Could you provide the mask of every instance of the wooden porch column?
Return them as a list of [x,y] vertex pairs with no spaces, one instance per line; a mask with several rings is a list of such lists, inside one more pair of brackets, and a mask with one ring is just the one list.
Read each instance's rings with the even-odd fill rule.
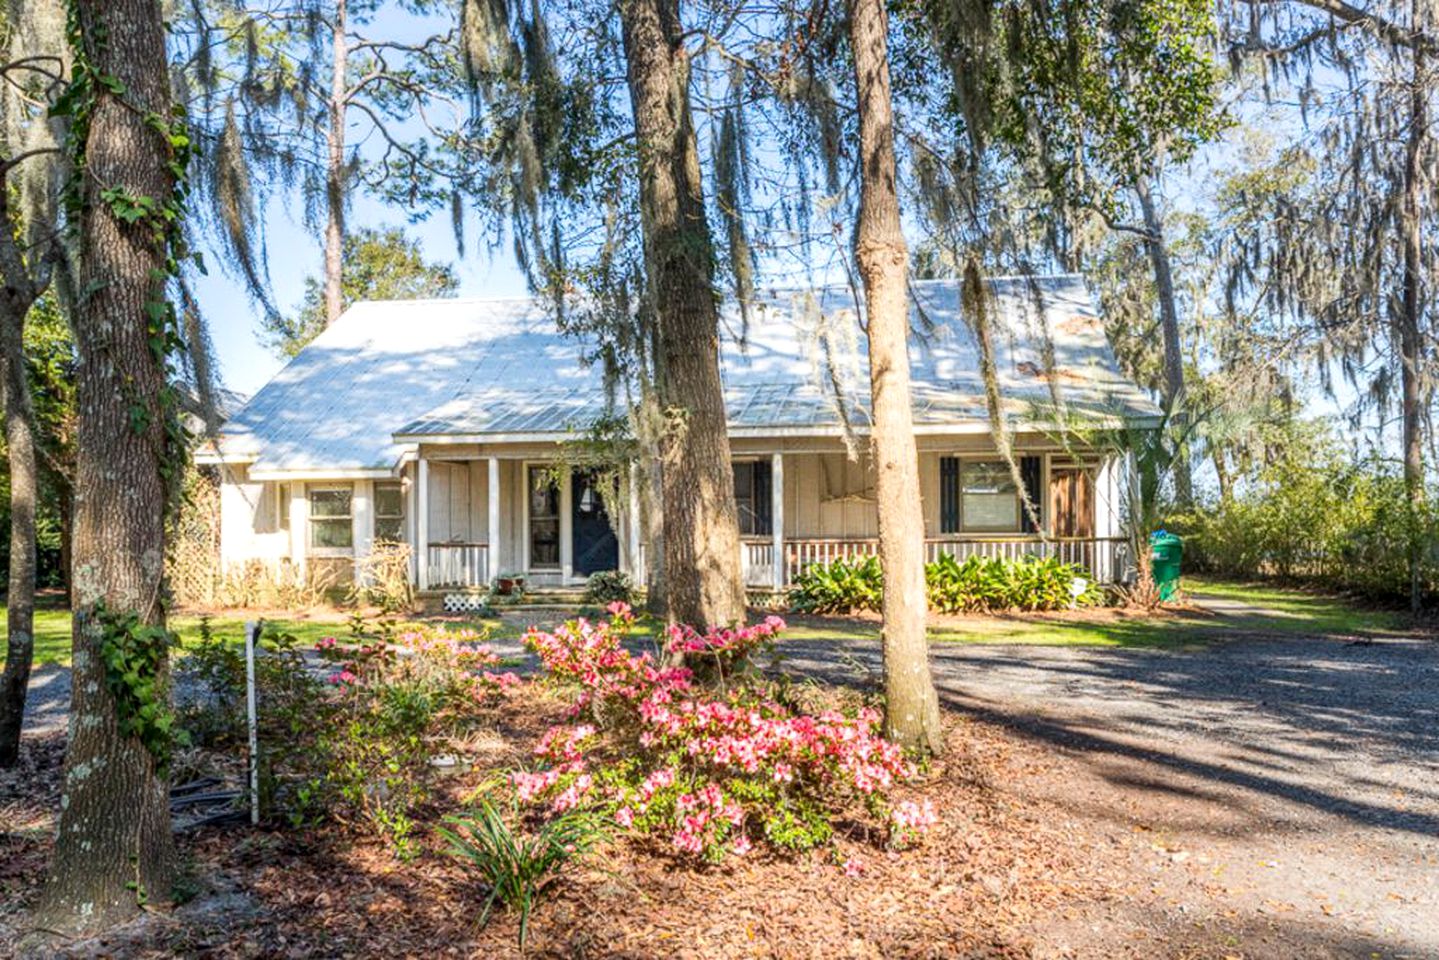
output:
[[352,576],[356,583],[361,583],[365,560],[372,551],[374,532],[373,480],[357,480],[354,485],[352,496],[352,539],[353,547]]
[[500,505],[500,460],[492,455],[488,461],[487,497],[488,501],[488,513],[486,537],[488,545],[486,579],[491,581],[503,571],[500,526],[501,522]]
[[627,572],[638,585],[644,583],[644,574],[640,561],[641,539],[641,514],[639,485],[643,480],[639,463],[635,461],[630,464],[628,488],[627,525]]
[[1101,582],[1111,582],[1119,578],[1123,572],[1113,568],[1113,547],[1109,540],[1120,535],[1121,506],[1119,502],[1119,487],[1117,474],[1121,466],[1120,457],[1106,454],[1100,462],[1094,485],[1093,507],[1095,514],[1093,521],[1094,534],[1097,539],[1094,575]]
[[405,483],[405,534],[407,543],[411,544],[410,571],[410,579],[413,584],[418,585],[419,580],[418,517],[418,497],[417,466],[413,464],[405,464],[403,476]]
[[308,502],[303,482],[296,481],[289,484],[290,494],[289,512],[291,548],[291,560],[302,580],[306,573],[308,545]]
[[417,460],[416,527],[416,548],[418,579],[418,589],[423,590],[427,589],[429,580],[428,563],[429,523],[428,511],[429,507],[429,470],[428,461],[421,456]]
[[783,453],[776,452],[771,455],[771,504],[773,557],[772,564],[773,587],[777,591],[783,590],[787,583],[787,565],[784,549],[784,490]]

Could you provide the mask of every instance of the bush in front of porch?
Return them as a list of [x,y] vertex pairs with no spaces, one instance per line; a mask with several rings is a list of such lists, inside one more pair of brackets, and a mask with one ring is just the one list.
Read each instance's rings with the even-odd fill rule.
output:
[[[973,556],[961,561],[946,553],[925,567],[929,606],[940,613],[998,612],[1012,610],[1040,612],[1095,605],[1104,601],[1104,593],[1083,568],[1052,557],[1024,557],[1016,560]],[[789,599],[794,610],[809,613],[878,612],[883,592],[883,576],[879,558],[872,556],[853,561],[842,560],[808,566],[797,578]]]

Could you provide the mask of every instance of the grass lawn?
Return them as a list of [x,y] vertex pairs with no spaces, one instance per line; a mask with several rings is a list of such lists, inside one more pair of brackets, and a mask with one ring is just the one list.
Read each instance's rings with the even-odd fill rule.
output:
[[1405,632],[1405,617],[1397,612],[1363,607],[1345,599],[1261,583],[1241,583],[1186,577],[1183,586],[1191,605],[1150,616],[1106,609],[1072,614],[952,618],[945,618],[930,635],[939,642],[983,643],[988,642],[1112,646],[1180,646],[1208,642],[1240,634],[1299,635],[1312,636],[1397,635]]
[[[1186,646],[1240,634],[1304,635],[1315,636],[1393,635],[1405,633],[1405,616],[1396,612],[1363,608],[1343,599],[1262,583],[1240,583],[1185,577],[1184,586],[1191,600],[1207,609],[1183,608],[1149,616],[1105,609],[1062,613],[934,618],[930,631],[931,641],[947,643],[1008,643],[1049,645],[1136,646]],[[794,616],[784,639],[878,639],[878,622],[867,618]],[[68,610],[37,610],[35,664],[55,663],[68,664],[70,655],[70,616]],[[339,613],[321,617],[297,617],[272,620],[307,644],[326,636],[347,636],[350,629]],[[524,610],[511,610],[503,620],[487,620],[497,637],[516,637],[523,630]],[[231,615],[211,618],[211,631],[241,641],[245,616]],[[200,618],[191,614],[171,618],[183,641],[198,639]],[[655,628],[641,621],[636,634],[649,635]],[[536,619],[557,620],[553,612],[536,613]]]
[[[1397,635],[1405,632],[1405,616],[1396,612],[1364,608],[1344,599],[1261,583],[1241,583],[1186,577],[1183,585],[1191,604],[1186,608],[1174,608],[1152,615],[1107,609],[1053,613],[979,616],[934,616],[929,630],[932,643],[994,643],[1052,645],[1173,647],[1205,643],[1239,634],[1300,635],[1314,636]],[[879,631],[876,620],[863,618],[830,618],[793,616],[785,639],[877,639]]]
[[[71,617],[68,609],[43,609],[36,612],[35,630],[36,634],[34,665],[39,666],[48,663],[69,664],[71,649]],[[311,644],[326,636],[345,637],[349,635],[349,625],[344,620],[332,617],[320,618],[297,617],[267,621],[296,636],[302,643]],[[242,643],[244,624],[249,617],[237,614],[210,618],[210,628],[216,636],[233,639],[236,644]],[[201,618],[194,615],[178,615],[171,618],[170,625],[181,637],[182,645],[199,639]],[[0,645],[0,665],[4,662],[4,648]],[[5,616],[5,608],[0,605],[0,619]]]

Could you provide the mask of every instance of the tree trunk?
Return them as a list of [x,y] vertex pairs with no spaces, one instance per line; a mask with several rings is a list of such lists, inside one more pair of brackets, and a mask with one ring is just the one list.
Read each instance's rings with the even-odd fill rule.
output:
[[[162,470],[173,446],[167,443],[164,365],[151,349],[149,307],[165,298],[165,257],[151,224],[121,222],[100,194],[104,187],[166,203],[174,192],[171,144],[146,118],[171,116],[164,27],[159,0],[77,0],[81,47],[97,75],[116,81],[95,85],[85,158],[79,238],[80,289],[87,292],[75,309],[78,435],[74,524],[72,701],[60,816],[49,879],[37,910],[37,927],[67,934],[102,930],[135,915],[142,903],[166,902],[171,897],[174,857],[165,777],[151,752],[134,736],[122,735],[101,654],[106,627],[98,607],[113,615],[135,612],[142,624],[163,624],[162,587],[167,486]],[[162,658],[159,678],[162,698],[168,675]]]
[[726,412],[719,368],[718,313],[711,239],[706,217],[696,138],[688,103],[689,76],[677,0],[624,0],[620,6],[629,88],[640,159],[640,195],[648,287],[659,333],[658,386],[666,422],[662,444],[665,598],[670,618],[702,627],[742,622],[745,610]]
[[10,483],[10,547],[7,598],[7,637],[5,666],[0,678],[0,767],[11,767],[17,762],[27,692],[33,657],[36,578],[36,526],[37,470],[34,419],[23,347],[25,318],[39,293],[31,279],[30,272],[15,243],[8,201],[9,187],[0,176],[0,224],[5,225],[0,244],[5,289],[0,297],[0,359],[4,368],[0,380],[0,406],[4,413]]
[[634,420],[639,454],[639,467],[638,471],[643,537],[646,544],[645,571],[646,607],[653,616],[662,617],[666,615],[663,503],[663,463],[659,448],[661,439],[657,434],[662,420],[652,384],[645,382],[641,388],[641,394]]
[[[1424,546],[1423,522],[1425,494],[1422,441],[1423,393],[1422,383],[1423,339],[1420,328],[1423,305],[1422,275],[1421,194],[1423,143],[1427,126],[1427,84],[1425,76],[1425,51],[1417,44],[1413,50],[1408,139],[1406,147],[1401,215],[1403,270],[1401,309],[1392,314],[1399,351],[1401,382],[1401,427],[1404,464],[1403,471],[1408,507],[1408,555],[1410,607],[1416,613],[1422,608],[1423,592],[1421,563]],[[1417,0],[1411,7],[1417,30],[1422,16],[1423,5]]]
[[1181,506],[1187,506],[1194,500],[1187,441],[1184,436],[1188,421],[1185,400],[1183,357],[1176,297],[1170,260],[1164,233],[1164,226],[1156,208],[1148,179],[1142,176],[1135,182],[1135,190],[1139,200],[1147,235],[1145,245],[1152,266],[1159,305],[1164,352],[1163,403],[1181,437],[1181,454],[1176,460],[1174,469],[1176,498]]
[[1226,458],[1222,449],[1216,446],[1213,450],[1211,458],[1216,475],[1219,496],[1221,504],[1228,505],[1232,498],[1232,480]]
[[327,222],[325,234],[324,267],[324,297],[327,326],[335,323],[343,311],[342,281],[343,271],[342,255],[345,208],[345,142],[347,43],[347,0],[336,0],[332,42],[333,56],[330,101],[328,105],[329,120],[326,183]]
[[880,554],[883,571],[883,653],[887,735],[905,747],[938,752],[944,747],[938,702],[931,674],[926,635],[927,598],[924,571],[924,529],[916,447],[913,430],[908,351],[907,247],[902,232],[897,192],[890,77],[887,49],[887,17],[883,0],[849,0],[849,24],[857,87],[860,131],[861,200],[855,238],[856,263],[864,286],[872,403],[872,451],[876,471]]

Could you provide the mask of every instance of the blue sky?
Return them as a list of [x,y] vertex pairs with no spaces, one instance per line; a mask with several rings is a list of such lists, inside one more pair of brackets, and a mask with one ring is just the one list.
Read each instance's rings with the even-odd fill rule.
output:
[[[408,211],[390,207],[363,196],[356,196],[346,226],[352,230],[367,226],[400,226],[420,242],[428,260],[453,263],[461,285],[457,295],[506,297],[526,294],[526,283],[506,246],[497,251],[492,260],[481,238],[467,237],[467,256],[459,259],[447,213],[416,224],[406,224]],[[209,274],[197,284],[197,295],[207,316],[223,383],[227,387],[250,396],[283,366],[283,360],[260,343],[257,331],[261,310],[247,298],[243,286],[212,265]],[[286,311],[300,301],[305,277],[320,273],[323,250],[323,235],[301,223],[297,204],[277,202],[272,203],[266,218],[269,271],[276,304]]]

